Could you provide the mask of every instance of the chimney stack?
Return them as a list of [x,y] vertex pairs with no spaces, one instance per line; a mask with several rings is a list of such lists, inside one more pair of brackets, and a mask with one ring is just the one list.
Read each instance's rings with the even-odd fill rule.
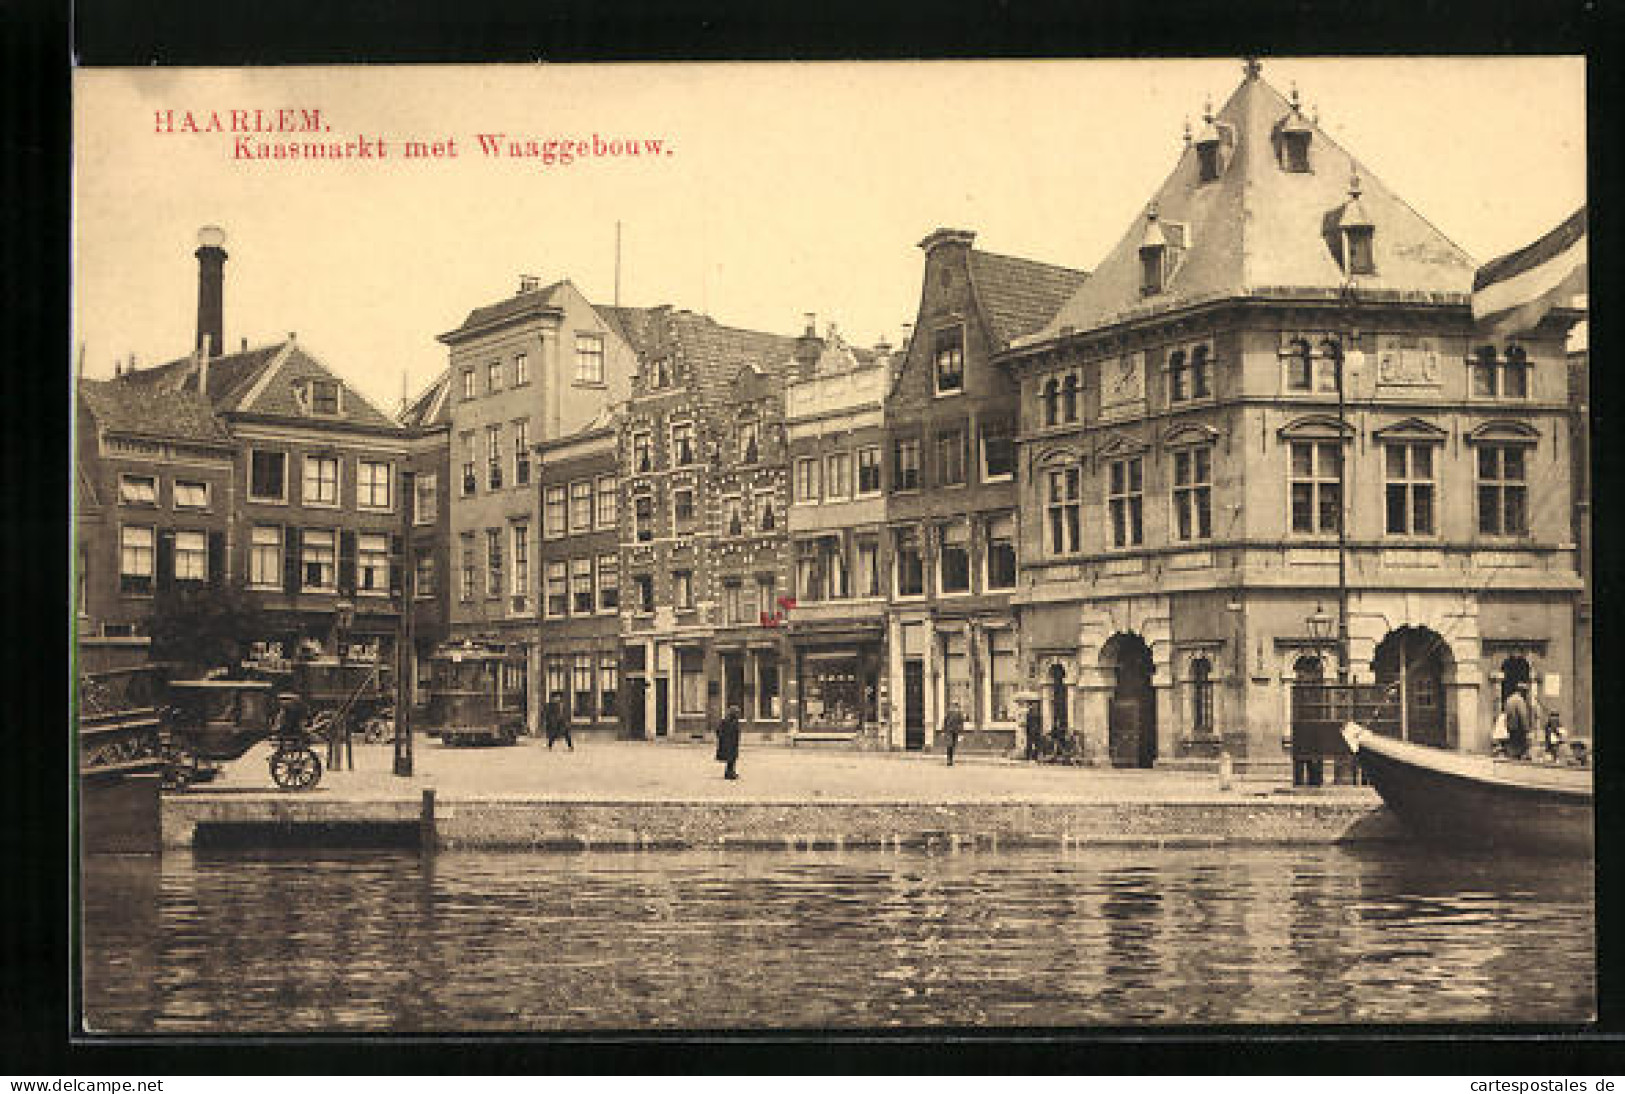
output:
[[199,266],[196,348],[212,356],[219,356],[223,351],[223,268],[228,256],[224,249],[225,233],[217,226],[207,225],[198,232],[198,247],[195,253]]
[[797,364],[797,373],[800,378],[810,378],[815,374],[818,362],[823,353],[824,343],[819,337],[816,330],[816,314],[809,311],[806,315],[806,328],[804,333],[797,339],[793,356]]
[[540,280],[539,276],[532,274],[521,274],[518,293],[522,294],[536,291],[540,286]]

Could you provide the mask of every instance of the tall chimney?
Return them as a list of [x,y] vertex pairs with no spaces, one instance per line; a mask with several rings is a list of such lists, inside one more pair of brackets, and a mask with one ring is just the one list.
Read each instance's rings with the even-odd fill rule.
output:
[[210,357],[223,354],[223,266],[228,256],[224,249],[225,233],[217,226],[207,225],[198,232],[198,247],[195,253],[199,266],[196,348]]
[[815,374],[817,365],[824,348],[823,340],[818,337],[816,330],[816,313],[807,312],[806,317],[806,330],[796,341],[793,357],[797,364],[798,377],[809,378]]

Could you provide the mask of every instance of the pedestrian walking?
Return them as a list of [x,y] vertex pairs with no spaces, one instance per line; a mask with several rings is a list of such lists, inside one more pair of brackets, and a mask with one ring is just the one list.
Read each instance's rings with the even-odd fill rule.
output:
[[1041,702],[1036,699],[1029,699],[1025,718],[1026,758],[1030,761],[1035,761],[1040,757],[1041,740],[1043,732]]
[[730,706],[717,727],[717,746],[715,756],[718,761],[725,763],[724,778],[733,781],[739,777],[736,770],[740,740],[739,710],[738,706]]
[[1508,752],[1511,757],[1517,759],[1528,759],[1534,716],[1529,697],[1530,685],[1526,682],[1520,682],[1513,693],[1506,701],[1504,709],[1508,739]]
[[556,740],[562,737],[571,752],[573,749],[573,740],[571,736],[568,719],[565,717],[562,698],[556,694],[546,704],[544,712],[544,725],[548,748],[551,750]]
[[943,721],[942,732],[945,740],[947,757],[947,766],[953,766],[955,754],[960,737],[964,730],[964,717],[956,700],[950,704],[950,708]]

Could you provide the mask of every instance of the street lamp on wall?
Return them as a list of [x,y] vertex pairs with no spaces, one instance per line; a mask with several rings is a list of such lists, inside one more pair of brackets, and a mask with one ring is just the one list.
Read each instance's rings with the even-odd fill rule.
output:
[[1336,621],[1332,615],[1326,611],[1321,603],[1317,602],[1315,610],[1307,619],[1306,623],[1310,637],[1319,645],[1327,644],[1331,638]]

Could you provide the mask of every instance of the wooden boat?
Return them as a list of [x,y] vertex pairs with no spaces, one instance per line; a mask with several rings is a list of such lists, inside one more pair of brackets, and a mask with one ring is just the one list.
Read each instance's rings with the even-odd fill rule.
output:
[[1384,737],[1351,722],[1343,727],[1343,736],[1385,803],[1412,829],[1430,840],[1461,846],[1553,856],[1590,856],[1594,854],[1593,778],[1591,769],[1458,753]]

